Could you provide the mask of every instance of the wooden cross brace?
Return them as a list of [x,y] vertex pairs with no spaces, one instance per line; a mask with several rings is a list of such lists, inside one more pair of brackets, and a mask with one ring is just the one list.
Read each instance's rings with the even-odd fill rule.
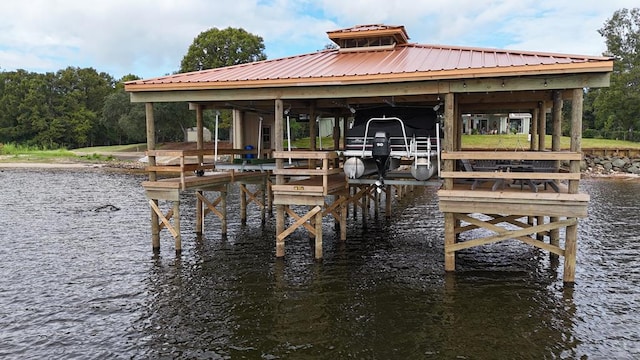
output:
[[[514,221],[513,223],[523,224],[523,228],[516,230],[509,230],[494,224],[499,218],[488,221],[483,221],[469,216],[465,214],[455,214],[455,218],[469,223],[477,228],[482,228],[487,229],[496,233],[496,235],[466,241],[445,246],[445,252],[449,253],[468,248],[502,241],[510,239],[516,239],[533,246],[543,249],[563,257],[566,251],[558,246],[548,244],[531,238],[529,235],[557,229],[564,227],[577,225],[577,218],[572,218],[534,226]],[[513,218],[511,216],[504,218]]]
[[329,215],[329,214],[333,216],[336,221],[341,222],[341,215],[340,208],[341,210],[341,205],[347,201],[348,201],[347,197],[344,196],[340,196],[339,198],[330,205],[325,202],[325,206],[324,204],[325,209],[323,212],[323,216]]
[[257,197],[263,194],[262,188],[258,188],[255,192],[251,192],[247,187],[245,184],[240,184],[240,188],[243,193],[247,195],[248,199],[248,203],[246,204],[249,204],[253,202],[261,209],[265,209],[265,204]]
[[210,213],[210,212],[215,214],[220,220],[224,220],[224,215],[216,208],[217,204],[218,206],[222,200],[222,195],[217,197],[213,202],[209,201],[204,195],[199,192],[196,192],[196,197],[200,200],[205,204],[207,208],[205,209],[204,210],[203,216],[205,216]]
[[165,215],[153,200],[148,200],[149,204],[153,211],[157,214],[160,221],[159,225],[159,229],[162,230],[162,228],[166,227],[173,237],[175,239],[179,237],[179,233],[170,222],[170,220],[173,216],[174,212],[173,208],[169,209]]
[[[510,223],[516,226],[523,228],[531,227],[532,225],[517,220],[524,216],[518,215],[513,215],[505,216],[489,214],[485,215],[493,217],[493,219],[484,221],[487,223],[492,224],[499,224],[505,222]],[[475,229],[480,228],[479,226],[472,224],[467,225],[455,229],[456,234],[468,231]]]
[[366,196],[370,197],[375,185],[372,184],[367,186],[363,188],[357,187],[358,191],[351,197],[349,201],[351,201],[354,205],[359,207],[363,209],[365,208],[365,204],[362,198]]
[[309,232],[312,236],[316,236],[316,231],[315,227],[308,222],[311,219],[317,214],[323,210],[319,205],[313,208],[309,211],[304,216],[300,216],[292,210],[291,210],[289,206],[285,206],[286,213],[296,220],[291,226],[286,229],[280,234],[277,235],[277,241],[282,241],[288,236],[301,226],[304,226]]

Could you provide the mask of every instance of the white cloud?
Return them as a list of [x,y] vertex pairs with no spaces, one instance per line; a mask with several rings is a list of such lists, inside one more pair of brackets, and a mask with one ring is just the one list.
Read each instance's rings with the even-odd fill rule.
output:
[[37,72],[56,71],[69,66],[91,67],[118,77],[131,73],[144,77],[160,76],[177,70],[188,47],[199,33],[211,27],[240,27],[263,38],[269,59],[319,50],[328,42],[326,31],[362,24],[378,23],[405,25],[412,42],[486,47],[501,47],[514,49],[598,55],[605,51],[604,42],[597,31],[616,9],[636,7],[637,0],[584,0],[577,2],[570,0],[433,0],[427,1],[405,0],[245,0],[224,1],[200,0],[104,0],[88,1],[66,0],[20,0],[0,3],[0,70],[24,69]]

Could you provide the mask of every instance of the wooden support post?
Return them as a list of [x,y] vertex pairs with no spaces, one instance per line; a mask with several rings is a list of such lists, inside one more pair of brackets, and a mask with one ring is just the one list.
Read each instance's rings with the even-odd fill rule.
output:
[[318,211],[315,217],[315,259],[318,260],[322,259],[323,255],[323,248],[322,225],[323,215],[322,211]]
[[[537,217],[536,225],[540,226],[540,225],[544,224],[544,216],[537,216],[536,219]],[[544,239],[544,234],[542,233],[537,233],[536,235],[536,239],[540,241],[543,241]]]
[[538,150],[538,140],[539,132],[538,128],[539,120],[538,122],[540,108],[535,108],[533,109],[532,110],[532,114],[530,132],[531,136],[530,141],[530,148],[533,152]]
[[221,204],[221,209],[220,211],[222,215],[221,220],[221,235],[224,237],[228,236],[227,235],[227,229],[228,225],[227,218],[228,214],[227,209],[227,199],[229,188],[229,184],[225,184],[227,185],[224,185],[220,192]]
[[340,205],[340,195],[332,195],[333,201],[330,207],[326,202],[325,205],[325,214],[329,214],[333,216],[334,222],[334,228],[335,232],[340,230],[341,222],[340,223],[341,218],[338,213],[337,215],[335,211],[340,211],[339,205],[337,208],[336,204]]
[[[314,231],[310,231],[308,232],[309,238],[310,239],[315,239],[316,234],[314,229]],[[308,209],[309,212],[313,211],[314,206],[309,206]]]
[[561,147],[560,145],[560,141],[562,133],[562,111],[563,107],[562,92],[558,90],[554,90],[553,93],[552,121],[553,126],[552,137],[552,145],[551,147],[552,151],[560,151]]
[[[560,240],[560,229],[556,228],[555,229],[551,229],[549,232],[549,243],[552,245],[559,246]],[[560,217],[550,217],[550,223],[552,223],[560,221]]]
[[277,235],[283,233],[285,229],[284,217],[285,215],[285,205],[276,205],[276,257],[284,257],[285,253],[285,238],[280,239]]
[[[146,127],[147,146],[147,150],[155,150],[156,145],[155,136],[155,125],[153,107],[153,103],[145,103]],[[149,166],[156,166],[156,159],[155,155],[150,155],[148,161]],[[149,181],[157,181],[156,171],[149,171]]]
[[538,120],[537,118],[538,124],[538,130],[539,134],[538,141],[538,150],[543,151],[545,150],[545,146],[546,124],[546,109],[545,102],[541,101],[539,103]]
[[233,137],[232,139],[234,148],[243,149],[245,145],[244,142],[244,127],[245,129],[244,120],[244,113],[242,110],[234,109],[232,112],[232,119]]
[[346,196],[343,196],[338,200],[341,201],[340,208],[340,240],[344,241],[346,240],[347,230],[347,224],[348,194],[347,192]]
[[[455,148],[456,137],[455,130],[455,97],[453,93],[448,93],[444,95],[445,104],[444,117],[444,139],[443,150],[446,152],[453,152]],[[444,160],[443,171],[454,171],[454,160]],[[445,190],[453,190],[453,178],[446,178],[443,185]]]
[[[452,152],[456,150],[457,137],[456,130],[456,112],[455,95],[452,93],[446,93],[444,96],[445,103],[444,116],[444,139],[443,150],[447,152]],[[444,212],[444,243],[445,271],[455,271],[455,252],[449,250],[449,246],[454,245],[456,241],[455,222],[456,224],[454,213],[448,212]],[[454,160],[444,160],[443,171],[454,171],[455,167]],[[446,178],[443,184],[445,190],[453,190],[453,178]]]
[[[460,113],[459,102],[459,96],[454,96],[454,111],[453,116],[454,122],[453,122],[455,137],[455,142],[454,149],[457,151],[461,150],[462,146],[462,118]],[[455,162],[454,165],[455,167]]]
[[[204,150],[204,138],[203,133],[204,135],[203,116],[203,105],[197,104],[195,109],[196,113],[197,141],[197,150]],[[198,164],[202,164],[204,158],[202,154],[198,154],[197,159],[198,157]]]
[[[341,131],[340,124],[342,118],[334,115],[334,125],[332,134],[333,142],[333,149],[336,150],[342,150],[340,146]],[[337,169],[340,165],[340,158],[336,158],[334,160],[333,167]]]
[[370,204],[371,194],[372,188],[368,187],[364,197],[363,198],[363,209],[362,213],[363,219],[363,224],[369,218]]
[[[153,252],[160,252],[160,234],[159,217],[156,212],[152,210],[151,215],[152,249]],[[158,200],[154,199],[155,200],[149,200],[158,208]]]
[[240,185],[239,183],[240,191],[240,209],[241,223],[242,225],[246,225],[247,219],[247,202],[246,185],[241,183]]
[[[552,151],[561,151],[562,120],[562,113],[563,105],[562,92],[558,90],[554,90],[553,93],[552,121],[553,126],[552,137],[552,142],[551,147]],[[554,242],[554,236],[559,242],[559,232],[556,228],[556,230],[552,231],[550,235],[550,241]],[[556,172],[558,172],[560,168],[560,161],[556,159],[555,164]],[[549,220],[553,222],[554,218]],[[557,221],[558,219],[554,220]]]
[[450,245],[455,245],[456,241],[455,224],[455,218],[454,213],[446,212],[448,213],[444,213],[444,227],[445,245],[444,243],[445,251],[445,271],[455,271],[455,252],[448,249]]
[[204,212],[204,205],[202,200],[200,198],[204,196],[202,190],[196,190],[196,234],[200,235],[203,234]]
[[378,188],[376,188],[373,199],[374,203],[374,216],[377,220],[379,216],[381,198],[380,193],[378,190]]
[[266,212],[267,204],[266,206],[268,186],[267,184],[268,180],[268,175],[265,175],[260,184],[259,187],[261,194],[261,199],[262,203],[261,210],[261,223],[264,225],[266,221]]
[[[317,147],[316,144],[317,139],[316,122],[316,109],[315,102],[311,102],[309,109],[309,124],[310,150],[315,151]],[[311,169],[311,164],[314,160],[310,159],[309,165]]]
[[575,225],[571,225],[566,227],[566,235],[564,255],[564,269],[563,280],[565,284],[569,284],[574,283],[575,279],[575,272],[577,249],[577,222]]
[[273,199],[272,182],[270,177],[266,175],[265,179],[266,177],[267,195],[266,193],[268,204],[268,212],[270,216],[273,212]]
[[351,190],[353,191],[352,198],[352,202],[351,200],[352,205],[353,215],[353,219],[355,220],[357,219],[357,215],[360,202],[360,198],[353,197],[360,192],[360,188],[359,186],[355,186],[350,188],[350,192]]
[[387,185],[385,189],[385,200],[386,202],[385,215],[387,219],[391,218],[392,214],[392,201],[393,197],[392,194],[393,190],[393,186]]
[[[153,103],[145,103],[146,132],[147,140],[147,150],[155,150],[155,125],[153,109]],[[160,237],[159,216],[152,208],[150,217],[151,217],[152,250],[155,252],[159,252],[160,248]],[[149,181],[157,181],[157,173],[153,171],[148,172]],[[156,160],[155,156],[149,156],[148,161],[149,166],[156,166]],[[158,200],[153,200],[156,206],[158,206]]]
[[[276,99],[274,102],[274,125],[275,147],[275,151],[283,151],[284,131],[284,111],[282,99]],[[284,221],[285,211],[285,205],[276,205],[276,257],[280,258],[285,256],[284,238],[280,239],[278,235],[284,232],[285,225]],[[284,159],[278,158],[276,160],[276,169],[284,169]],[[276,184],[279,185],[284,184],[285,180],[283,175],[278,174],[276,177]]]
[[[572,100],[571,136],[571,141],[570,148],[572,152],[581,152],[582,124],[583,100],[583,89],[573,89]],[[579,180],[569,180],[568,191],[570,193],[578,193],[579,189]],[[580,173],[580,161],[576,160],[572,160],[570,163],[570,172],[575,173]]]
[[173,210],[174,228],[176,232],[175,239],[175,247],[176,253],[177,255],[181,254],[182,250],[181,234],[180,223],[180,212],[179,207],[180,205],[180,201],[174,201],[173,204]]

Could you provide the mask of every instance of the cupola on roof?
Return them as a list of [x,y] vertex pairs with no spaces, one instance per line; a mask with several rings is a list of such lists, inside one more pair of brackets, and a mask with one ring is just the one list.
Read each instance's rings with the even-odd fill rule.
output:
[[392,26],[380,24],[372,24],[370,25],[357,25],[353,27],[327,32],[329,38],[339,46],[340,50],[354,51],[359,49],[368,50],[373,47],[379,48],[381,47],[392,48],[398,45],[407,44],[409,38],[405,30],[404,26]]

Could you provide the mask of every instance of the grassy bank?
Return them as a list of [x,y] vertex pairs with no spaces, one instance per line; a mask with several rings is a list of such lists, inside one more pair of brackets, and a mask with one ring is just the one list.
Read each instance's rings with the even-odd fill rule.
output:
[[[462,135],[462,145],[463,149],[484,150],[524,150],[529,149],[529,140],[526,134],[503,134],[499,135]],[[627,141],[600,139],[582,138],[581,145],[583,149],[640,149],[640,143]],[[561,137],[561,149],[570,149],[570,137]],[[545,148],[551,148],[552,139],[550,134],[545,137]]]
[[0,158],[4,161],[51,161],[69,158],[69,159],[77,157],[76,155],[66,149],[49,149],[33,146],[29,146],[9,143],[0,145]]
[[146,144],[130,144],[126,145],[101,146],[74,149],[73,152],[76,153],[92,153],[115,152],[144,152],[146,149]]
[[[109,161],[114,158],[110,155],[105,155],[98,152],[97,148],[87,148],[87,151],[80,154],[64,148],[58,149],[50,149],[34,146],[30,146],[15,144],[2,144],[0,147],[0,161],[11,162],[63,162],[67,161],[72,162],[82,162]],[[115,149],[111,150],[112,147],[101,147],[107,152],[119,151]]]

